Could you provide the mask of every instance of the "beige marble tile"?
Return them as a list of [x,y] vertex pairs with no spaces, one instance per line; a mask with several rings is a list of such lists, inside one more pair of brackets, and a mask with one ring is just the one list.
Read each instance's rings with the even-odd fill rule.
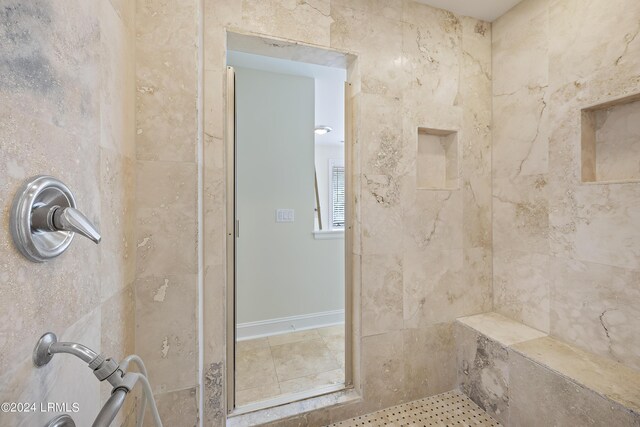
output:
[[204,27],[204,56],[203,61],[205,70],[221,70],[224,68],[226,59],[226,28],[241,28],[243,1],[210,0],[204,3],[204,17],[206,24]]
[[197,177],[196,165],[192,163],[165,161],[138,161],[136,165],[136,202],[141,209],[150,208],[164,209],[179,208],[189,212],[195,210],[197,203],[196,199]]
[[121,361],[124,357],[135,353],[135,291],[133,286],[129,286],[105,302],[101,308],[101,343],[100,347],[103,354],[116,360]]
[[492,158],[494,175],[495,179],[507,179],[522,176],[544,174],[548,172],[549,140],[549,127],[547,123],[549,112],[547,106],[549,102],[546,86],[525,87],[514,94],[500,94],[494,95],[493,108],[497,117],[510,117],[510,120],[495,120],[492,127],[493,137],[493,154]]
[[[381,14],[372,13],[359,8],[353,8],[331,3],[331,17],[333,21],[330,29],[331,47],[348,51],[358,54],[358,66],[360,74],[360,88],[363,93],[383,95],[389,97],[398,97],[401,93],[404,76],[401,53],[403,45],[402,23],[396,19],[391,19]],[[378,28],[385,28],[385,32],[380,32]]]
[[363,263],[364,269],[363,273],[362,296],[362,330],[363,336],[373,335],[394,330],[401,330],[403,326],[403,278],[402,261],[398,256],[390,255],[372,255],[363,257]]
[[236,352],[240,353],[257,349],[263,348],[267,348],[270,346],[268,338],[258,338],[256,339],[244,340],[240,341],[236,341]]
[[282,394],[293,393],[312,390],[316,388],[344,383],[345,377],[344,369],[335,369],[335,370],[313,374],[280,382],[280,390]]
[[242,0],[242,24],[244,29],[257,33],[267,34],[311,44],[329,46],[330,34],[329,30],[332,20],[330,13],[330,0],[318,0],[298,3],[280,0],[271,0],[259,2]]
[[595,126],[593,130],[595,134],[595,179],[599,181],[617,181],[636,180],[640,179],[640,167],[637,162],[640,157],[640,147],[637,142],[640,131],[639,125],[640,121],[640,101],[618,104],[608,108],[594,111]]
[[362,368],[363,380],[362,391],[366,407],[369,411],[387,407],[405,401],[404,355],[403,342],[403,335],[396,332],[388,332],[388,333],[371,336],[363,338],[362,349],[363,361]]
[[325,343],[330,350],[335,353],[342,353],[342,358],[344,358],[345,344],[345,336],[340,334],[336,334],[334,335],[330,335],[322,336],[322,338]]
[[245,390],[258,387],[267,384],[276,384],[278,381],[272,355],[271,348],[258,348],[256,349],[239,352],[236,356],[236,390]]
[[[486,294],[489,290],[488,282],[477,281],[473,269],[467,270],[466,262],[474,263],[471,259],[464,258],[463,251],[459,250],[431,250],[414,253],[408,251],[404,257],[404,305],[404,328],[419,328],[426,327],[436,323],[449,322],[458,317],[480,312],[488,306],[489,302]],[[474,284],[474,289],[467,289],[470,283]]]
[[518,250],[543,254],[548,253],[549,217],[549,206],[547,186],[547,179],[543,174],[512,179],[493,179],[493,242],[495,251],[506,250]]
[[[135,7],[135,2],[125,2],[121,0],[100,0],[100,94],[100,147],[109,148],[129,158],[135,157],[135,53],[133,28],[134,10],[127,10]],[[118,3],[119,11],[114,4]]]
[[362,251],[371,255],[387,255],[400,253],[402,246],[402,238],[398,237],[402,230],[402,211],[400,205],[401,184],[396,177],[384,175],[364,175],[362,179],[361,220],[361,241]]
[[[293,402],[259,411],[232,417],[228,422],[229,427],[234,427],[258,425],[282,426],[313,425],[325,425],[331,417],[330,412],[340,413],[347,407],[358,410],[361,406],[361,401],[353,390],[344,390],[339,392],[319,396],[305,400]],[[331,408],[327,410],[320,410],[323,408]]]
[[[412,1],[405,1],[403,5],[403,29],[402,63],[404,75],[403,97],[428,100],[435,105],[446,106],[455,105],[458,94],[461,63],[461,48],[462,28],[459,17],[450,12],[434,8]],[[427,76],[438,76],[433,79]]]
[[137,207],[136,218],[137,227],[136,234],[136,270],[138,278],[167,274],[195,274],[197,270],[197,256],[196,247],[193,243],[197,237],[197,216],[195,210],[191,211],[179,209],[175,210],[167,206],[156,208]]
[[[156,395],[156,399],[158,408],[163,425],[171,425],[189,427],[196,427],[198,424],[198,388],[190,388]],[[146,415],[144,425],[150,427],[154,425],[152,417]]]
[[135,161],[110,149],[100,148],[100,190],[101,194],[100,207],[100,230],[102,239],[98,248],[100,252],[101,290],[101,300],[104,301],[135,281]]
[[376,15],[381,15],[389,19],[402,20],[403,0],[333,0],[331,3],[332,7],[340,6],[358,10],[368,13],[373,13]]
[[463,247],[463,229],[460,225],[463,217],[462,200],[462,194],[459,190],[451,191],[416,190],[414,199],[403,199],[403,239],[404,251],[424,254],[426,250],[455,250]]
[[636,331],[640,330],[640,290],[629,283],[640,283],[640,271],[620,268],[562,258],[551,257],[551,274],[558,279],[551,282],[550,325],[551,334],[567,342],[599,355],[610,358],[636,369],[640,369],[640,343]]
[[312,329],[310,330],[306,330],[288,333],[277,335],[270,336],[267,338],[270,346],[275,346],[285,344],[298,342],[302,341],[317,340],[320,338],[320,335],[316,329]]
[[509,360],[509,378],[510,384],[509,407],[509,425],[555,425],[559,426],[572,425],[634,426],[638,424],[638,415],[625,409],[605,398],[601,395],[578,384],[515,352],[511,352]]
[[[549,25],[548,10],[549,0],[528,0],[520,3],[506,14],[496,20],[492,25],[493,88],[494,96],[494,102],[497,95],[522,91],[526,94],[529,87],[537,87],[544,86],[548,83],[549,65],[548,53],[549,49]],[[498,121],[494,116],[494,124]]]
[[[138,160],[195,161],[197,124],[196,111],[197,84],[195,47],[197,39],[195,3],[181,4],[159,1],[141,1],[136,2],[136,144]],[[173,108],[165,108],[169,104]]]
[[543,332],[527,326],[494,312],[490,312],[471,316],[458,318],[457,322],[471,328],[504,346],[510,346],[514,344],[530,340],[547,336],[547,334]]
[[322,339],[316,339],[314,340],[302,341],[273,346],[271,348],[273,359],[278,380],[282,382],[292,379],[316,373],[324,372],[341,368],[338,363],[325,343]]
[[242,390],[236,390],[236,405],[240,406],[276,397],[282,394],[280,384],[281,383],[275,383],[270,383]]
[[[616,80],[620,81],[634,73],[640,63],[636,55],[632,54],[637,47],[637,39],[633,36],[638,34],[637,14],[640,10],[636,2],[624,2],[612,4],[598,4],[585,9],[580,1],[572,0],[567,2],[552,0],[549,4],[549,45],[550,69],[554,77],[565,83],[577,81],[608,80],[606,75],[615,69],[618,73]],[[596,88],[599,92],[607,86],[613,86],[616,82],[610,81],[600,88]],[[600,52],[597,56],[586,52]],[[579,63],[575,62],[578,58],[584,58]]]
[[[508,424],[509,408],[509,353],[507,347],[499,341],[489,337],[485,333],[469,327],[459,321],[454,324],[457,359],[457,387],[479,406],[492,416],[504,424]],[[503,323],[505,319],[499,319],[500,324],[494,329],[504,329]],[[462,319],[469,319],[478,320],[483,314]],[[497,322],[490,319],[485,325],[491,323],[493,327]],[[486,329],[492,330],[494,328],[488,327]]]
[[[416,329],[404,329],[403,334],[404,366],[404,392],[408,400],[422,396],[428,396],[455,389],[456,379],[455,346],[452,323],[441,323],[429,327]],[[428,357],[425,357],[424,349],[430,349]]]
[[319,328],[318,327],[317,331],[321,337],[325,338],[330,337],[335,337],[340,336],[344,337],[345,333],[345,326],[346,325],[342,324],[340,325],[336,325],[327,327]]
[[[204,131],[206,137],[220,140],[224,138],[224,104],[218,101],[223,98],[226,82],[226,73],[222,67],[211,70],[204,70],[204,86],[208,96],[204,100],[204,104],[206,121],[204,123]],[[212,157],[206,155],[210,150],[205,149],[206,163],[206,168],[224,169],[224,145],[220,144],[218,148],[219,156]]]
[[398,111],[402,105],[399,99],[377,94],[363,93],[360,100],[360,107],[363,119],[367,124],[360,132],[359,137],[364,143],[362,150],[362,172],[373,175],[397,175],[408,171],[406,163],[409,159],[404,158],[402,127],[403,123],[402,118],[393,113]]
[[[473,175],[463,177],[461,182],[463,211],[462,214],[462,228],[463,232],[462,241],[463,247],[468,248],[481,248],[492,249],[492,191],[490,174],[485,175]],[[484,157],[486,153],[480,155]],[[463,165],[463,170],[467,169]]]
[[640,408],[640,373],[623,365],[578,349],[570,346],[550,337],[544,337],[513,345],[513,349],[536,362],[547,366],[552,370],[559,373],[609,399],[637,412]]
[[196,327],[196,310],[197,292],[195,275],[188,274],[140,278],[136,283],[136,351],[144,360],[148,370],[150,382],[155,394],[192,387],[196,382],[196,366],[198,357]]
[[640,230],[635,226],[637,217],[640,213],[640,187],[636,184],[620,184],[616,185],[587,185],[572,187],[559,187],[565,189],[552,203],[553,209],[550,220],[551,253],[558,256],[576,259],[583,261],[631,269],[640,269]]
[[493,282],[493,294],[494,310],[497,312],[545,332],[549,331],[550,302],[549,285],[551,279],[549,271],[549,256],[516,250],[510,251],[494,251]]
[[221,425],[226,418],[226,414],[225,405],[226,405],[223,386],[226,373],[223,362],[205,362],[205,366],[203,386],[204,390],[204,406],[203,410],[205,422],[211,425]]

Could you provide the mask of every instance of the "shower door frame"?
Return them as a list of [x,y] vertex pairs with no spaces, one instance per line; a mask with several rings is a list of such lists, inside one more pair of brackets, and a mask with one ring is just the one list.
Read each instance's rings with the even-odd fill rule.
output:
[[272,407],[342,390],[354,388],[354,320],[353,316],[354,308],[353,277],[359,263],[354,263],[354,223],[355,217],[354,164],[354,111],[352,87],[351,82],[345,82],[344,100],[345,108],[344,126],[345,130],[344,152],[346,201],[345,208],[345,290],[345,376],[344,385],[329,388],[315,392],[301,393],[292,397],[275,398],[262,405],[253,405],[240,411],[236,409],[235,370],[236,319],[236,239],[238,230],[236,218],[236,129],[235,74],[233,67],[226,66],[225,142],[226,158],[226,272],[227,276],[226,285],[226,401],[227,415],[236,415]]

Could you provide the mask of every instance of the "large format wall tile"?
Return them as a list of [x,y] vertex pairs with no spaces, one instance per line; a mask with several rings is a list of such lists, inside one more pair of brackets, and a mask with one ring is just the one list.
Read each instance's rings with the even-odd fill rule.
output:
[[[134,73],[132,11],[124,19],[124,11],[117,11],[109,0],[37,2],[8,1],[3,3],[0,22],[0,153],[0,199],[4,202],[0,210],[1,237],[0,310],[0,382],[4,401],[61,402],[79,402],[81,412],[73,415],[78,425],[90,425],[99,410],[104,390],[83,363],[69,355],[56,356],[48,366],[36,370],[31,361],[31,352],[38,338],[47,331],[55,332],[60,339],[80,342],[99,352],[103,350],[118,357],[133,352],[132,294],[130,290],[135,269],[132,190],[134,141],[133,104]],[[22,182],[28,178],[43,174],[52,175],[63,181],[74,193],[78,207],[101,229],[103,240],[99,246],[77,235],[66,253],[46,263],[32,263],[23,258],[14,247],[9,231],[10,203]],[[53,417],[52,413],[0,414],[2,426],[41,425]]]
[[[407,329],[403,331],[404,369],[405,380],[404,390],[407,400],[414,400],[422,397],[442,393],[455,387],[455,358],[451,356],[455,351],[455,342],[452,322],[436,324],[425,328]],[[425,357],[425,349],[430,349],[429,356]]]
[[403,268],[402,261],[399,257],[391,255],[368,255],[363,257],[363,267],[364,265],[362,292],[362,332],[363,336],[373,335],[390,331],[403,329]]
[[[640,183],[581,183],[581,109],[640,92],[638,45],[638,17],[640,6],[636,1],[623,0],[612,3],[596,1],[588,7],[576,0],[525,0],[493,23],[493,167],[494,310],[550,333],[580,347],[637,368],[637,336],[635,324],[640,297],[635,291],[640,257],[640,238],[636,220],[639,214]],[[628,159],[634,156],[628,149],[623,156]]]
[[196,381],[198,355],[197,351],[196,320],[197,294],[195,274],[176,274],[163,276],[152,276],[138,279],[136,283],[136,351],[145,361],[154,393],[160,393],[178,390],[192,386]]
[[196,161],[197,127],[196,110],[197,102],[197,57],[196,53],[197,13],[195,1],[184,2],[162,1],[158,0],[146,1],[138,0],[136,4],[136,77],[137,96],[136,101],[136,148],[138,160]]
[[550,279],[549,256],[517,250],[494,251],[493,300],[494,310],[535,328],[549,332],[549,307],[550,303],[549,288]]
[[[156,396],[160,416],[164,425],[168,425],[184,427],[196,427],[199,425],[198,416],[198,388],[189,388],[160,394]],[[152,427],[154,426],[152,419],[149,415],[145,419],[145,426]]]
[[640,328],[640,308],[637,303],[640,299],[640,289],[628,283],[640,283],[640,271],[562,258],[551,257],[550,271],[557,280],[551,282],[551,334],[584,348],[591,352],[614,359],[640,370],[640,337],[637,333]]

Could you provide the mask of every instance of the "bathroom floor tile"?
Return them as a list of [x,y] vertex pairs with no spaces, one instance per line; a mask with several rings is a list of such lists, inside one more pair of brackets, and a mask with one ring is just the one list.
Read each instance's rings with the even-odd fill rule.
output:
[[243,390],[238,390],[236,394],[236,405],[244,405],[250,403],[257,402],[268,399],[281,394],[281,391],[279,383],[273,383]]
[[343,369],[338,369],[330,371],[314,374],[280,382],[280,389],[283,394],[288,393],[295,393],[316,388],[320,386],[325,386],[343,383],[345,379],[345,373]]
[[399,405],[351,419],[333,424],[329,427],[364,427],[393,426],[397,427],[410,426],[483,426],[500,427],[501,424],[488,415],[465,395],[456,390],[427,398]]
[[269,345],[274,346],[296,342],[305,341],[319,339],[320,337],[317,329],[313,329],[311,330],[307,330],[272,336],[268,337]]
[[236,371],[242,374],[236,375],[236,389],[240,391],[261,386],[268,384],[277,384],[278,380],[276,373],[270,348],[261,348],[253,350],[238,352],[236,358]]
[[336,326],[332,326],[323,328],[318,328],[317,330],[320,335],[324,337],[333,336],[340,336],[344,337],[345,333],[345,326],[343,325],[334,325]]
[[236,351],[239,352],[247,351],[262,348],[268,348],[270,347],[268,338],[260,338],[254,339],[249,340],[239,341],[236,343]]
[[279,381],[285,381],[291,379],[340,368],[339,364],[325,343],[322,339],[297,342],[274,346],[271,349],[276,370]]
[[236,342],[236,404],[240,406],[280,396],[286,394],[295,393],[343,383],[345,379],[344,365],[345,361],[344,326],[339,325],[329,327],[295,332],[269,337]]
[[327,336],[323,336],[322,338],[325,343],[329,349],[333,352],[340,353],[340,352],[344,353],[345,349],[345,340],[344,335],[331,335]]

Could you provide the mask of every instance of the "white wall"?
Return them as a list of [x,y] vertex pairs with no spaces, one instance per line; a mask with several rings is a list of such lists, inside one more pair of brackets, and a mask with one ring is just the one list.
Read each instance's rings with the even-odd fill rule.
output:
[[323,135],[315,135],[315,141],[319,144],[340,144],[344,139],[344,83],[347,77],[340,73],[336,73],[328,76],[323,75],[315,76],[315,125],[326,125],[332,127],[332,131]]
[[[237,214],[240,221],[240,236],[237,240],[237,323],[243,323],[343,309],[344,305],[344,240],[315,240],[312,233],[314,220],[314,80],[310,78],[236,67],[237,149]],[[295,223],[275,223],[275,211],[279,208],[295,209]]]

